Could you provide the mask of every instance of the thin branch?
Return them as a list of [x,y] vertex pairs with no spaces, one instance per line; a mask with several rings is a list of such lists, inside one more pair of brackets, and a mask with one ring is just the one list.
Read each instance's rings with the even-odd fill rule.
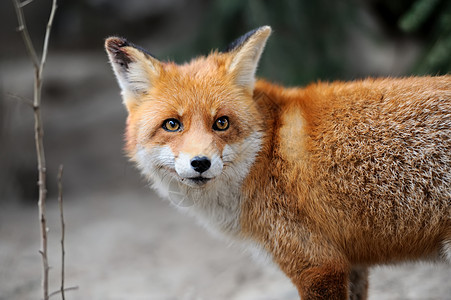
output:
[[32,103],[31,99],[17,95],[12,93],[8,93],[7,95],[12,98],[16,98],[14,99],[21,101],[26,104],[30,106],[31,107],[33,107],[33,101]]
[[18,0],[13,0],[18,20],[19,25],[18,30],[20,32],[25,43],[26,49],[31,60],[35,68],[35,69],[39,68],[39,60],[34,47],[31,40],[26,24],[22,8],[24,5]]
[[46,184],[46,168],[43,138],[43,124],[41,116],[41,112],[42,72],[45,62],[48,50],[48,43],[56,8],[56,0],[53,0],[51,12],[47,26],[45,36],[42,56],[40,62],[39,60],[29,34],[26,24],[22,8],[27,2],[22,3],[18,0],[13,0],[19,24],[19,29],[25,44],[27,52],[34,66],[34,90],[33,105],[35,125],[35,141],[38,166],[38,178],[39,196],[38,205],[40,225],[41,241],[41,246],[39,252],[41,254],[43,266],[42,273],[42,279],[43,299],[48,300],[49,296],[48,287],[49,268],[47,250],[47,233],[46,208],[46,197],[47,193]]
[[60,290],[62,298],[62,300],[65,300],[65,295],[64,291],[65,291],[64,285],[65,275],[65,247],[64,243],[65,239],[65,226],[63,210],[63,190],[62,181],[63,169],[63,165],[60,165],[58,175],[58,200],[60,213],[61,231],[61,283]]
[[40,66],[40,72],[41,74],[46,61],[48,50],[48,46],[50,34],[53,23],[54,18],[57,7],[57,0],[53,0],[52,5],[50,16],[47,24],[45,36],[44,41],[43,49]]
[[[64,291],[70,291],[77,290],[80,288],[77,286],[72,286],[74,287],[69,287],[64,289]],[[58,291],[55,291],[49,294],[49,298],[53,296],[57,295],[62,292],[60,290],[56,290]]]
[[25,1],[24,1],[20,3],[20,7],[22,8],[34,1],[35,0],[27,0]]

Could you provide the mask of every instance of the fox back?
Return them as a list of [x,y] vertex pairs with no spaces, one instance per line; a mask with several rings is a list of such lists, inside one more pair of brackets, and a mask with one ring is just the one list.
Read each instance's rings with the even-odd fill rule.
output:
[[451,76],[372,79],[350,82],[316,83],[303,88],[286,88],[255,78],[256,68],[271,29],[266,26],[249,32],[221,52],[217,51],[182,65],[159,61],[149,53],[121,38],[113,37],[106,40],[105,46],[121,89],[124,102],[129,114],[126,129],[126,150],[129,156],[150,180],[156,190],[182,210],[198,217],[207,228],[246,245],[256,246],[270,257],[294,283],[303,299],[367,299],[368,266],[420,259],[451,261]]

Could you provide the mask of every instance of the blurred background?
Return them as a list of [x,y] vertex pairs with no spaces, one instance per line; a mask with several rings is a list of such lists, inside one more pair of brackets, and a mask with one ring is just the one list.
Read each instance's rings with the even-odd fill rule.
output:
[[[159,200],[123,154],[123,131],[126,115],[120,99],[119,90],[103,49],[103,41],[109,35],[120,35],[147,49],[160,59],[182,63],[194,56],[207,54],[213,49],[220,49],[249,30],[264,25],[272,25],[273,32],[261,60],[258,75],[285,85],[303,85],[320,80],[349,80],[374,76],[436,75],[449,73],[451,69],[451,1],[445,0],[316,0],[245,1],[193,0],[83,0],[75,1],[59,0],[51,37],[42,94],[49,197],[48,202],[54,265],[58,266],[58,217],[55,206],[57,191],[56,177],[59,164],[64,164],[65,171],[63,179],[67,219],[68,281],[81,287],[70,299],[296,299],[296,291],[281,273],[257,266],[242,251],[211,238],[190,219],[180,215],[165,202]],[[32,98],[33,70],[17,27],[12,1],[0,1],[0,8],[0,197],[0,300],[36,298],[39,287],[39,273],[36,168],[32,110],[22,98]],[[378,268],[372,275],[372,299],[451,299],[450,269],[443,266],[407,265],[397,269]],[[52,1],[35,0],[24,8],[29,31],[35,45],[40,52]]]

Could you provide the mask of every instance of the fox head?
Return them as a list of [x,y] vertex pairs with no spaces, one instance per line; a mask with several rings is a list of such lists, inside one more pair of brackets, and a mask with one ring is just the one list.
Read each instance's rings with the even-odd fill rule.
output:
[[104,44],[122,93],[123,100],[128,112],[126,135],[126,150],[131,159],[136,162],[140,169],[156,183],[166,185],[175,180],[179,184],[188,188],[200,189],[216,182],[244,179],[261,145],[262,133],[262,119],[253,99],[256,69],[264,47],[271,31],[270,27],[264,26],[245,34],[233,43],[223,52],[214,51],[210,55],[194,59],[190,62],[182,65],[160,61],[143,49],[130,43],[123,38],[109,37]]

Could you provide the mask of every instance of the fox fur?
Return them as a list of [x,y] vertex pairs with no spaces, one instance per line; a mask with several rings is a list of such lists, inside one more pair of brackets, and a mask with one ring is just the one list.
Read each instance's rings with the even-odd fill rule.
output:
[[122,38],[112,37],[106,40],[105,46],[121,89],[128,116],[126,128],[126,152],[149,179],[160,195],[171,200],[181,209],[199,218],[207,228],[220,232],[226,237],[251,245],[256,245],[272,259],[296,286],[302,299],[367,299],[368,269],[372,265],[421,260],[451,261],[451,76],[367,79],[350,82],[315,83],[305,87],[288,88],[254,78],[258,62],[271,31],[270,27],[264,26],[250,32],[239,39],[223,52],[216,51],[182,65],[160,61],[147,52]]

